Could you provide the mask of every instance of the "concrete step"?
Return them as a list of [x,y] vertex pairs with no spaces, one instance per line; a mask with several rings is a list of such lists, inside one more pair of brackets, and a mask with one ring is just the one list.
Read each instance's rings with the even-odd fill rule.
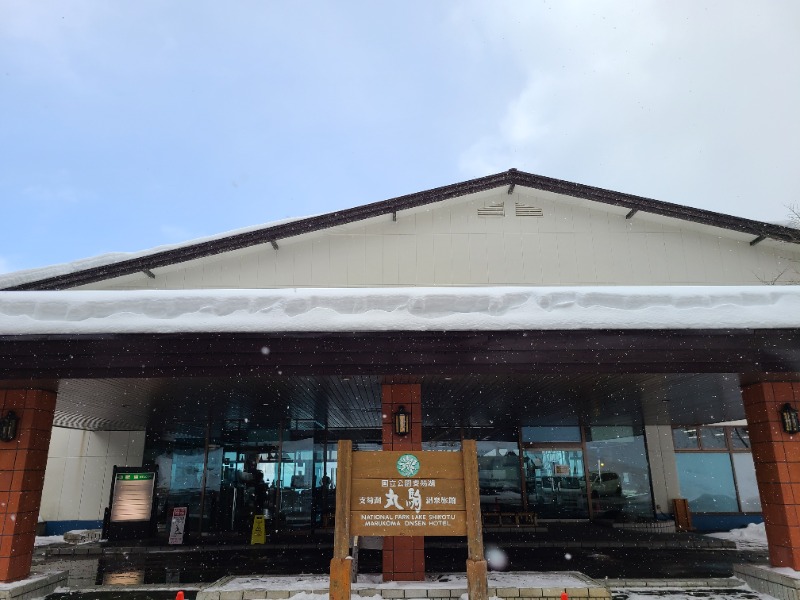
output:
[[[602,584],[579,572],[518,572],[514,573],[490,573],[488,579],[489,595],[504,599],[535,598],[545,600],[559,600],[565,591],[570,598],[584,598],[611,599],[610,591]],[[233,576],[223,578],[211,585],[205,587],[198,592],[197,600],[235,600],[288,599],[298,594],[328,594],[329,579],[325,576],[313,576],[237,577]],[[365,598],[377,596],[388,599],[433,598],[457,598],[467,593],[467,578],[463,573],[453,574],[429,575],[425,581],[407,582],[381,582],[381,575],[361,575],[352,586],[352,595],[356,598]]]

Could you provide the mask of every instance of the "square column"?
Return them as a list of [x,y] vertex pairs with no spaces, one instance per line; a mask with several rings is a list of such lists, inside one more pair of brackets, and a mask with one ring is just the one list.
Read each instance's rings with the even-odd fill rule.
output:
[[[420,384],[383,384],[382,389],[382,450],[421,451],[422,433],[421,390]],[[424,581],[425,575],[424,537],[397,537],[383,537],[383,581]],[[393,415],[402,407],[410,416],[411,428],[407,435],[397,435],[394,430]]]
[[0,540],[0,582],[10,582],[26,578],[30,572],[37,524],[56,399],[56,393],[40,390],[0,390],[0,404],[2,417],[11,409],[19,418],[17,435],[11,442],[0,441]]
[[773,567],[789,567],[800,571],[800,434],[789,435],[782,428],[780,410],[786,402],[795,407],[800,403],[800,382],[763,382],[745,386],[743,390],[743,398],[752,446],[752,451],[769,548],[770,562]]
[[644,430],[648,462],[650,466],[655,515],[672,512],[672,499],[680,497],[680,491],[675,454],[671,421],[667,405],[659,395],[650,395],[642,399],[642,413],[644,421]]

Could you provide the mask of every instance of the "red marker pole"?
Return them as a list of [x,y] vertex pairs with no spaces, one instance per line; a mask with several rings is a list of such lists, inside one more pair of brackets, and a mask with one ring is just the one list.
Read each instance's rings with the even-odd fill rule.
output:
[[[178,591],[176,595],[176,599],[174,600],[184,600],[184,592],[182,591]],[[563,600],[563,598],[561,599]]]

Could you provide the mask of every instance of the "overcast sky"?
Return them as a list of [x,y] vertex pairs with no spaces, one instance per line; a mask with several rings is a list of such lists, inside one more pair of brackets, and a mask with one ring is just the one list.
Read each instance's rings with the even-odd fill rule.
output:
[[288,217],[314,214],[381,200],[516,167],[524,171],[761,220],[786,221],[790,205],[800,203],[800,3],[795,0],[760,2],[719,1],[495,2],[484,1],[324,2],[89,0],[52,1],[0,0],[0,272],[43,266],[114,251],[134,251]]

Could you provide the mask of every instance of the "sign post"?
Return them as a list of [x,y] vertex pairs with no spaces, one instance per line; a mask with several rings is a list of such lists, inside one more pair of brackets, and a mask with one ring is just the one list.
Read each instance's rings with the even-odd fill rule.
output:
[[329,591],[329,600],[350,600],[351,591],[352,559],[348,557],[350,532],[351,473],[352,461],[352,441],[341,439],[338,443],[337,459],[336,504],[334,538],[334,555],[331,561]]
[[331,563],[330,600],[349,600],[352,560],[348,555],[350,535],[381,536],[466,536],[468,543],[467,577],[470,600],[488,600],[487,569],[483,554],[476,444],[474,440],[464,440],[461,452],[436,452],[396,451],[352,452],[351,441],[339,441],[338,458],[336,520],[334,539],[334,556]]
[[462,454],[464,477],[464,484],[468,516],[467,524],[468,557],[466,562],[468,593],[470,600],[488,600],[487,562],[484,557],[482,526],[480,510],[480,498],[477,453],[477,445],[475,440],[464,440],[462,444]]

